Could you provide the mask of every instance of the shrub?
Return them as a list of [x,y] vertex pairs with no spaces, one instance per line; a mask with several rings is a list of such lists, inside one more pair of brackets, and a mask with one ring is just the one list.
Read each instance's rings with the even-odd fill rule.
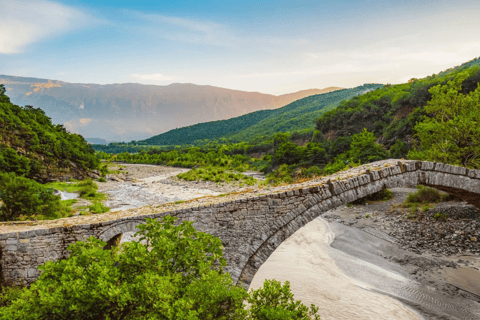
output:
[[13,173],[0,173],[0,198],[4,202],[1,208],[0,219],[3,221],[22,220],[31,218],[44,219],[54,219],[63,217],[69,213],[66,207],[60,201],[60,197],[53,194],[53,190],[34,181],[25,177],[16,175]]
[[[318,309],[313,305],[309,308],[294,300],[288,282],[283,287],[278,281],[266,281],[264,287],[253,292],[250,297],[244,288],[234,284],[230,275],[223,270],[227,263],[223,257],[221,240],[209,234],[196,231],[190,221],[175,225],[175,218],[167,215],[162,222],[146,218],[146,224],[138,225],[139,240],[122,244],[121,250],[116,246],[103,250],[107,243],[91,237],[86,241],[72,244],[66,249],[71,252],[68,258],[45,264],[39,267],[43,272],[30,288],[21,290],[19,295],[10,297],[0,310],[0,320],[74,319],[178,319],[199,320],[203,319],[236,320],[312,319],[319,320],[318,315],[314,315]],[[244,301],[247,297],[251,309],[246,308]]]
[[292,172],[293,174],[292,168],[285,164],[282,164],[279,168],[278,170],[273,171],[273,172],[266,175],[266,180],[270,183],[275,184],[288,183],[292,183],[293,181]]
[[110,211],[110,208],[107,207],[103,205],[100,201],[94,200],[92,204],[88,207],[90,213],[99,214],[104,213]]
[[443,213],[436,213],[435,212],[434,219],[438,219],[436,220],[440,219],[445,221],[446,219],[447,221],[448,215],[449,214]]
[[292,319],[299,320],[308,320],[312,319],[316,320],[320,320],[320,316],[316,315],[319,308],[312,304],[309,309],[299,301],[295,301],[290,290],[290,284],[287,280],[283,286],[282,286],[281,282],[274,280],[266,280],[262,288],[252,291],[247,301],[250,303],[250,317],[247,319],[264,320],[288,320]]
[[433,188],[419,185],[417,187],[417,192],[413,193],[409,193],[405,202],[405,206],[410,206],[414,204],[422,204],[437,203],[445,201],[449,199],[449,195],[442,194],[437,190]]

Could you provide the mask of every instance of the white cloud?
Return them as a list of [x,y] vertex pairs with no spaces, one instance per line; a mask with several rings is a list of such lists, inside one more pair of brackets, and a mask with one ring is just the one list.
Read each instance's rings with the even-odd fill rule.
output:
[[77,133],[79,133],[79,128],[86,126],[92,122],[94,120],[90,118],[81,118],[79,119],[73,119],[63,123],[64,127],[70,132]]
[[192,43],[199,43],[220,46],[230,46],[234,44],[235,40],[230,31],[226,26],[210,21],[203,21],[184,18],[152,14],[144,14],[136,13],[137,16],[149,22],[148,28],[156,35],[168,40],[178,41]]
[[28,44],[40,41],[44,39],[66,33],[76,28],[84,26],[96,20],[93,17],[76,8],[70,7],[54,2],[48,1],[11,0],[7,1],[2,1],[0,13],[0,54],[8,54],[19,53]]
[[170,81],[174,79],[171,77],[169,77],[159,73],[155,73],[153,74],[132,74],[133,77],[139,80],[146,81]]

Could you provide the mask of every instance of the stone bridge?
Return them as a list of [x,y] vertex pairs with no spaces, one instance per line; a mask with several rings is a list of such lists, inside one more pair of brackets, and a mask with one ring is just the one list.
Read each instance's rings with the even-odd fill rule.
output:
[[370,170],[360,171],[354,168],[342,173],[343,180],[333,175],[326,183],[314,186],[292,185],[294,189],[284,192],[274,193],[231,201],[155,214],[129,217],[93,224],[87,224],[0,234],[0,271],[5,280],[18,283],[21,279],[24,284],[33,282],[39,275],[38,266],[49,260],[61,259],[68,255],[66,249],[70,243],[94,236],[108,242],[125,232],[135,231],[137,225],[145,222],[145,218],[159,218],[168,214],[178,217],[180,221],[186,220],[193,221],[196,228],[220,238],[225,248],[224,254],[228,264],[228,270],[235,281],[240,282],[247,288],[257,271],[275,249],[286,239],[305,224],[329,210],[384,189],[422,184],[446,191],[480,208],[480,171],[438,163],[400,160],[390,160]]

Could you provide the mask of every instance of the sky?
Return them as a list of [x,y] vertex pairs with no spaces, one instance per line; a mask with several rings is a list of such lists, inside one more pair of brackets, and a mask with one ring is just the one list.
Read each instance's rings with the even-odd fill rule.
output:
[[166,1],[122,0],[108,1],[72,0],[56,1],[0,0],[0,74],[51,79],[77,83],[136,83],[166,85],[173,83],[190,83],[266,93],[278,95],[307,89],[333,86],[352,87],[366,83],[399,83],[433,74],[480,56],[480,1],[373,1],[282,1]]

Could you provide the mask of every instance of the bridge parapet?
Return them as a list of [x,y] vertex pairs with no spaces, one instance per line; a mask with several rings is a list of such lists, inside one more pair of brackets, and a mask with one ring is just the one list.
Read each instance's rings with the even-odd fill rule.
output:
[[301,227],[328,210],[377,192],[383,189],[424,184],[452,193],[480,208],[480,171],[424,161],[387,160],[357,167],[319,180],[291,186],[290,190],[273,189],[271,193],[263,195],[241,194],[235,200],[152,214],[130,216],[108,221],[79,224],[69,226],[0,233],[0,271],[5,280],[15,282],[31,283],[39,276],[37,267],[45,262],[64,258],[68,256],[67,248],[69,244],[93,236],[105,241],[125,232],[135,231],[137,225],[145,222],[145,218],[160,218],[169,214],[178,217],[180,221],[193,221],[197,230],[207,232],[220,238],[225,248],[224,253],[228,263],[228,270],[235,281],[241,281],[247,288],[258,269],[281,243]]

